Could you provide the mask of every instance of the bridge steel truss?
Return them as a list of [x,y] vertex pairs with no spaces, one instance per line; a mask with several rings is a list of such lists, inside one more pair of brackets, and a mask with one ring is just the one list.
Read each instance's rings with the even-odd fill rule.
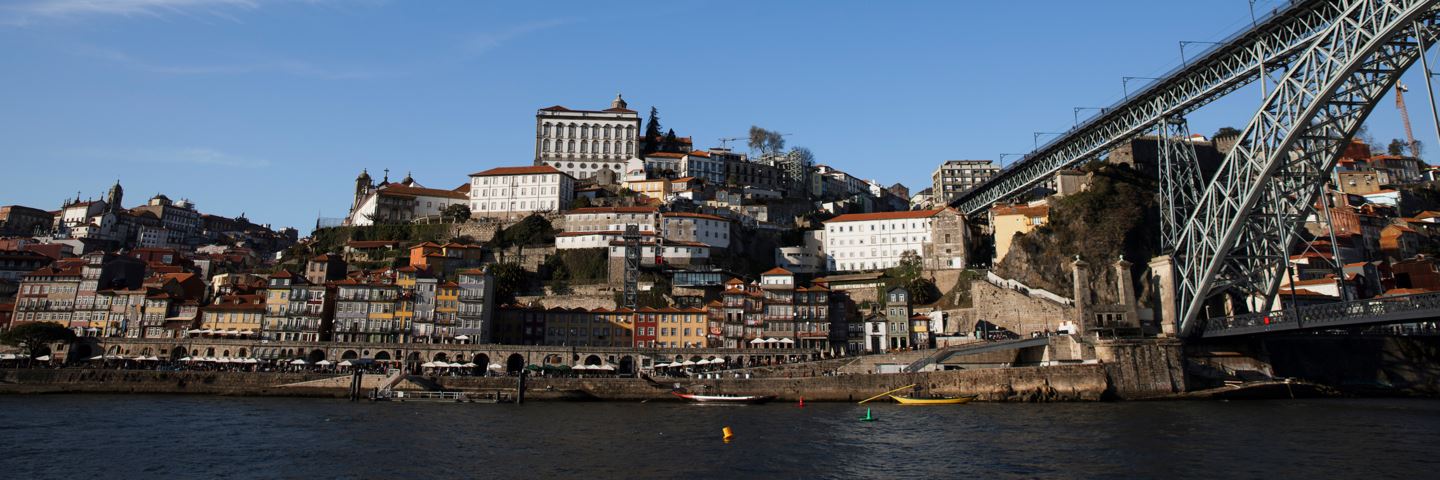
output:
[[1172,250],[1178,240],[1180,232],[1203,194],[1205,187],[1198,163],[1196,150],[1185,119],[1178,117],[1172,117],[1160,122],[1157,127],[1157,149],[1159,156],[1159,167],[1161,230],[1161,251]]
[[1174,255],[1178,276],[1177,295],[1181,335],[1194,335],[1207,302],[1214,295],[1232,292],[1249,298],[1252,311],[1268,313],[1288,262],[1289,249],[1305,219],[1314,212],[1316,200],[1341,153],[1378,101],[1423,53],[1420,35],[1430,37],[1440,11],[1440,0],[1345,0],[1343,13],[1298,56],[1241,135],[1240,141],[1226,158],[1177,238]]
[[1125,140],[1141,134],[1166,118],[1185,115],[1259,78],[1262,70],[1277,70],[1288,64],[1343,13],[1354,0],[1296,0],[1288,7],[1265,19],[1250,29],[1236,35],[1137,92],[1042,147],[983,183],[957,197],[950,205],[970,215],[982,212],[998,201],[1026,192],[1053,176],[1059,170],[1092,158]]

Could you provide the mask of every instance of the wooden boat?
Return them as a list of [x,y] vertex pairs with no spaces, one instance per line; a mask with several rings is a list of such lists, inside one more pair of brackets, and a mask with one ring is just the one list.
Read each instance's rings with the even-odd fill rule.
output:
[[978,395],[972,395],[956,397],[924,398],[908,397],[904,396],[890,395],[891,398],[901,405],[940,405],[963,404],[967,403],[978,397]]
[[671,392],[675,396],[698,403],[715,404],[759,404],[768,402],[774,399],[774,396],[760,396],[752,395],[748,396],[740,395],[700,395],[677,392]]

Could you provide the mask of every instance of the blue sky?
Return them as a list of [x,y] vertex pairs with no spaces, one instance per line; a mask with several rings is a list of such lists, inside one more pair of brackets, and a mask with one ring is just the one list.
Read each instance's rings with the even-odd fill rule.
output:
[[[193,199],[203,211],[308,230],[317,215],[343,216],[359,169],[401,177],[409,170],[426,186],[453,188],[475,170],[532,162],[535,109],[555,104],[600,109],[621,92],[636,111],[659,107],[663,124],[709,148],[721,137],[743,136],[752,123],[791,134],[789,144],[810,147],[819,160],[859,176],[924,188],[935,165],[946,159],[990,159],[1031,150],[1034,132],[1062,131],[1072,125],[1072,107],[1106,106],[1122,96],[1121,76],[1156,76],[1180,63],[1178,41],[1218,40],[1250,23],[1246,0],[1222,0],[1187,8],[1177,2],[1118,1],[912,2],[568,2],[512,2],[365,0],[5,0],[0,7],[0,163],[4,178],[0,202],[53,209],[76,192],[97,198],[117,177],[128,190],[127,207],[157,193]],[[1250,87],[1191,116],[1193,130],[1207,135],[1223,125],[1244,126],[1258,104],[1259,92]],[[1416,136],[1427,145],[1437,145],[1418,69],[1406,76]],[[1404,136],[1392,101],[1387,99],[1372,115],[1369,131],[1380,140]],[[1262,12],[1283,2],[1260,1]]]

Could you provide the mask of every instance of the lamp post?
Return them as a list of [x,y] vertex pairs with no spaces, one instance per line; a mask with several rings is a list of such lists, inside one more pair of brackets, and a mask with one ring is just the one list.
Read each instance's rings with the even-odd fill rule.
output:
[[1128,85],[1129,81],[1134,80],[1145,80],[1158,81],[1160,78],[1150,77],[1124,76],[1122,79],[1122,87],[1125,93],[1125,98],[1128,102],[1129,97],[1128,94]]
[[1038,151],[1038,140],[1041,136],[1046,135],[1062,135],[1066,132],[1033,132],[1032,139],[1034,143],[1034,148]]
[[1220,45],[1222,44],[1217,42],[1201,41],[1179,41],[1180,54],[1182,59],[1182,65],[1188,67],[1188,61],[1185,55],[1185,47],[1192,44],[1199,44]]
[[1002,169],[1005,165],[1003,160],[1008,156],[1020,156],[1022,157],[1028,154],[1020,153],[1000,153],[999,156],[999,162]]
[[1074,119],[1075,126],[1078,127],[1078,115],[1081,111],[1090,110],[1095,110],[1099,111],[1101,115],[1103,115],[1108,112],[1109,108],[1105,107],[1073,107],[1072,112]]

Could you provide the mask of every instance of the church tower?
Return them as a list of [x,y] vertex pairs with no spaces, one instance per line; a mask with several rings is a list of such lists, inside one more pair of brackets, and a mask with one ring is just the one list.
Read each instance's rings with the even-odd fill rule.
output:
[[120,210],[123,199],[123,189],[118,180],[116,182],[107,193],[106,202],[107,203],[106,207],[108,211],[115,212]]
[[351,212],[355,212],[373,187],[372,179],[368,174],[367,169],[362,169],[362,173],[356,178],[355,196],[352,205]]

